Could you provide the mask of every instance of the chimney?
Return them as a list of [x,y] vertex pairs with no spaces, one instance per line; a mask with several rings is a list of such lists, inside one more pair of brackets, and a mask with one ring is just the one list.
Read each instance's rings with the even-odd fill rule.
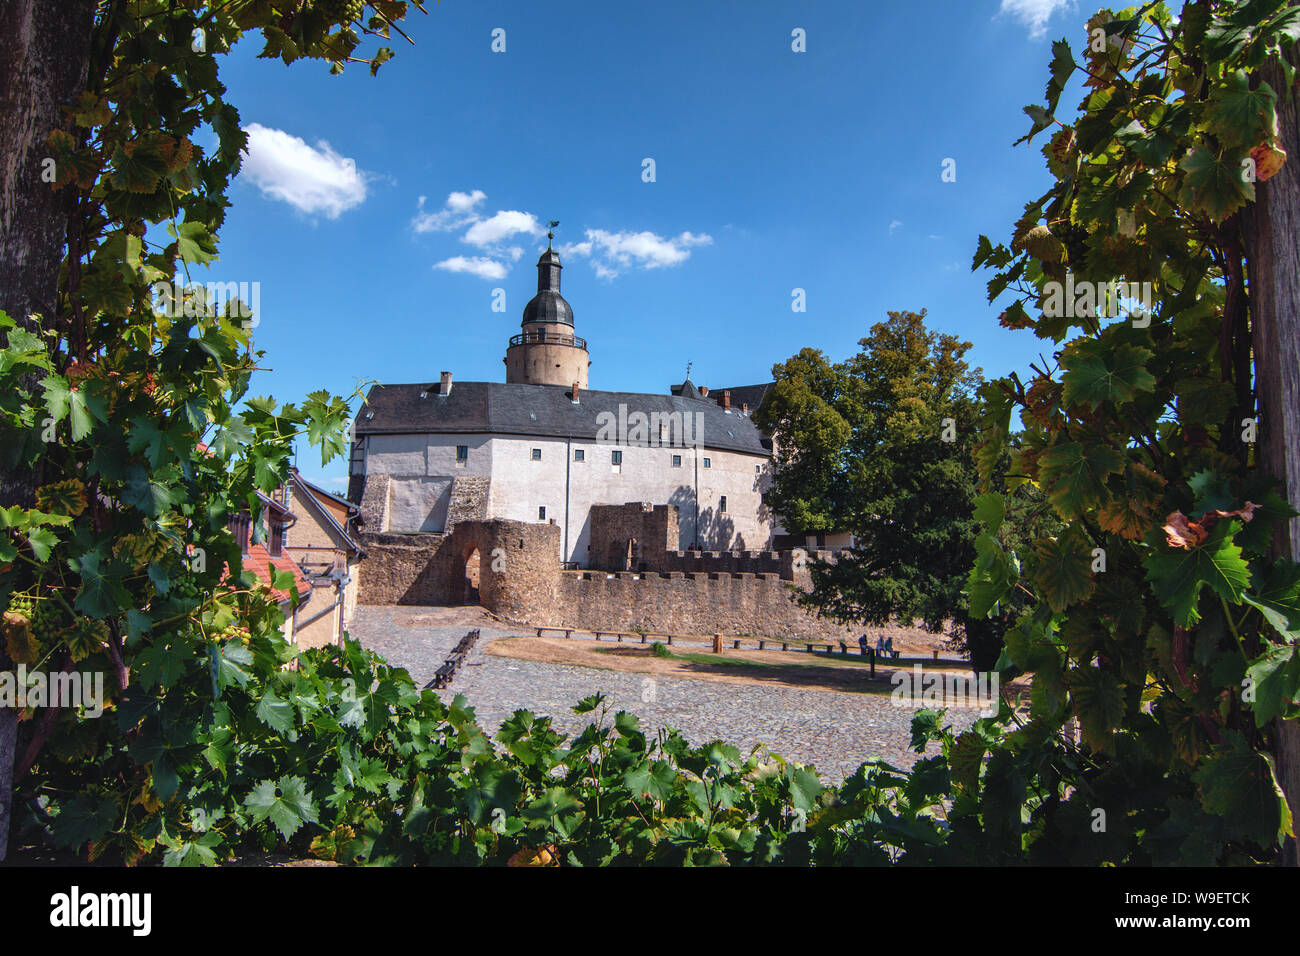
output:
[[579,391],[579,382],[573,382],[571,397],[573,404],[580,404]]
[[449,371],[441,371],[440,395],[445,396],[450,394],[452,387],[452,373]]
[[729,389],[723,392],[723,410],[730,413],[731,407],[731,398]]
[[700,386],[698,390],[701,397],[707,397],[710,389],[706,386]]

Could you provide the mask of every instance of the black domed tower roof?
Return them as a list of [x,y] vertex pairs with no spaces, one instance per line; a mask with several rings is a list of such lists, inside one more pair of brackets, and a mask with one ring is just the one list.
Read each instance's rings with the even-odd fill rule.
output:
[[564,324],[572,327],[574,324],[572,308],[560,293],[560,276],[562,267],[558,254],[552,249],[549,240],[552,234],[548,233],[548,248],[538,260],[538,292],[525,307],[521,324],[526,325],[533,323],[551,323]]

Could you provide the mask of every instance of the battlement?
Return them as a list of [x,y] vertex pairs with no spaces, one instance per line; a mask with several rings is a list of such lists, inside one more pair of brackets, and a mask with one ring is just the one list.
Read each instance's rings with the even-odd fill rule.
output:
[[589,553],[591,569],[615,572],[625,571],[754,574],[771,574],[791,582],[802,578],[810,561],[834,562],[837,553],[830,550],[811,551],[801,548],[782,550],[705,551],[678,549],[678,507],[674,505],[654,505],[649,502],[629,502],[622,505],[597,505],[592,507]]
[[[809,560],[835,560],[831,551],[687,551],[623,546],[623,566],[567,570],[560,563],[560,529],[555,525],[500,519],[460,519],[447,533],[374,533],[361,536],[369,557],[361,564],[360,601],[367,604],[449,604],[478,603],[507,620],[533,625],[625,630],[642,627],[664,632],[758,634],[780,637],[850,637],[848,631],[797,604],[797,592],[809,585]],[[676,507],[634,504],[600,507],[602,533],[676,536]],[[638,566],[625,565],[634,556]]]

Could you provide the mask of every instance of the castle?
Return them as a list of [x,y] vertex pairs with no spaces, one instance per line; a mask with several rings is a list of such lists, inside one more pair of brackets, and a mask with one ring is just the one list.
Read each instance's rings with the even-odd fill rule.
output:
[[505,358],[506,382],[455,382],[448,371],[437,382],[373,386],[353,426],[349,498],[358,504],[367,558],[360,567],[361,604],[480,604],[508,619],[536,625],[819,637],[840,630],[810,616],[792,600],[792,588],[808,587],[807,552],[770,550],[783,529],[762,502],[772,471],[773,443],[750,418],[768,385],[709,391],[687,380],[664,395],[588,389],[589,350],[575,332],[572,308],[560,292],[561,260],[549,243],[538,262],[537,293],[524,308],[521,332],[510,339]]
[[452,372],[443,372],[439,382],[373,386],[355,423],[349,497],[361,506],[368,533],[443,533],[460,516],[547,523],[560,528],[562,562],[580,567],[590,564],[591,508],[642,500],[678,505],[680,517],[676,547],[712,550],[768,548],[775,529],[761,499],[771,473],[772,443],[752,422],[747,403],[732,404],[727,389],[720,404],[688,380],[665,395],[588,389],[589,354],[586,341],[574,334],[573,310],[560,292],[561,259],[549,245],[538,261],[537,293],[524,308],[521,333],[511,338],[505,356],[506,382],[454,382]]

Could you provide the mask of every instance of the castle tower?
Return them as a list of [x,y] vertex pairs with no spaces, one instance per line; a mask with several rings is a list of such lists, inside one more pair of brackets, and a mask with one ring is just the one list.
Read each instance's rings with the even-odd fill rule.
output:
[[548,232],[548,248],[538,260],[538,292],[524,308],[522,323],[522,333],[511,338],[505,359],[507,384],[576,385],[581,389],[588,389],[588,367],[590,363],[585,340],[574,335],[573,311],[560,292],[561,263],[558,254],[550,247],[554,232]]

